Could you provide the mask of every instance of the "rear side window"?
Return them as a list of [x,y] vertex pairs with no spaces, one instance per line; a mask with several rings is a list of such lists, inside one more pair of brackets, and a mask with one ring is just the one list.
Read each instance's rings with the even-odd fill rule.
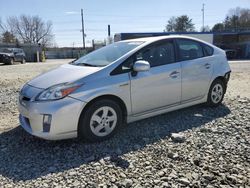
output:
[[179,60],[182,61],[195,59],[199,58],[204,57],[203,51],[202,47],[200,43],[192,40],[184,39],[177,39],[177,43],[179,52]]
[[204,44],[203,47],[205,55],[206,56],[212,56],[214,51],[212,47],[209,46]]

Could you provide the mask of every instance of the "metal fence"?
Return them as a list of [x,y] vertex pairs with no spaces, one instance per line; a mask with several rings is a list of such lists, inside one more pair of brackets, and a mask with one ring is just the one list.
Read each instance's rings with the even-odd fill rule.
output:
[[78,58],[85,54],[86,52],[80,49],[63,49],[57,48],[59,49],[48,49],[45,51],[45,55],[46,59],[60,59],[71,58],[73,59]]

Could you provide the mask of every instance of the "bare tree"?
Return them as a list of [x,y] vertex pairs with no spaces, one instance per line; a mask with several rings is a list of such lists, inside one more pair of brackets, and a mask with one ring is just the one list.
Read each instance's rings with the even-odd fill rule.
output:
[[0,32],[2,32],[4,28],[3,27],[1,17],[0,19]]
[[22,15],[19,17],[13,16],[8,18],[7,21],[7,26],[11,33],[12,33],[21,41],[25,43],[39,44],[39,43],[44,46],[46,46],[50,45],[53,41],[52,26],[52,22],[49,21],[45,23],[39,16],[32,16]]

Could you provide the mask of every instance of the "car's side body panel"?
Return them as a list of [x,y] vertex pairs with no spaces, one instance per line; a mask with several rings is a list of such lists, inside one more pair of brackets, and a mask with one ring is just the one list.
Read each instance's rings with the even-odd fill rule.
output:
[[207,56],[209,57],[205,57],[192,60],[184,61],[181,62],[182,78],[182,101],[188,101],[190,100],[203,98],[206,94],[207,89],[209,86],[210,81],[212,77],[213,71],[213,67],[214,63],[216,63],[213,57],[211,56]]
[[91,79],[93,81],[86,81],[85,84],[74,93],[70,95],[71,97],[76,98],[87,103],[96,98],[101,96],[108,95],[115,96],[119,98],[123,101],[125,105],[127,110],[127,114],[130,115],[131,113],[131,107],[130,88],[130,84],[129,75],[130,74],[127,73],[123,74],[113,76],[105,77],[102,77],[101,73],[100,75],[96,75],[96,77]]
[[181,100],[181,67],[179,62],[173,63],[161,66],[153,67],[148,71],[144,72],[140,72],[135,76],[131,76],[131,92],[132,110],[134,115],[140,113],[168,105],[179,104]]
[[140,114],[132,115],[127,117],[127,122],[129,123],[140,120],[151,117],[162,114],[172,111],[184,108],[195,105],[206,102],[207,98],[207,95],[204,96],[204,97],[198,100],[189,101],[184,103],[176,104],[165,106],[148,111]]

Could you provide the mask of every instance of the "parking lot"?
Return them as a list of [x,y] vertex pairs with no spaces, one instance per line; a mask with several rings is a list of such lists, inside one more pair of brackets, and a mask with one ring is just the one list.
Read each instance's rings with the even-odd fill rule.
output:
[[[230,62],[232,72],[226,96],[222,105],[217,108],[207,108],[204,104],[169,113],[130,124],[122,129],[114,138],[101,143],[89,144],[75,139],[60,141],[45,141],[31,136],[19,127],[17,104],[18,91],[25,82],[38,75],[48,70],[70,61],[71,60],[51,60],[44,63],[29,63],[11,66],[0,64],[0,187],[47,187],[51,185],[55,187],[86,186],[91,187],[151,187],[155,186],[164,187],[203,187],[207,186],[214,187],[250,187],[250,66],[250,61],[238,61]],[[175,132],[182,132],[186,140],[182,143],[173,142],[169,136]]]

